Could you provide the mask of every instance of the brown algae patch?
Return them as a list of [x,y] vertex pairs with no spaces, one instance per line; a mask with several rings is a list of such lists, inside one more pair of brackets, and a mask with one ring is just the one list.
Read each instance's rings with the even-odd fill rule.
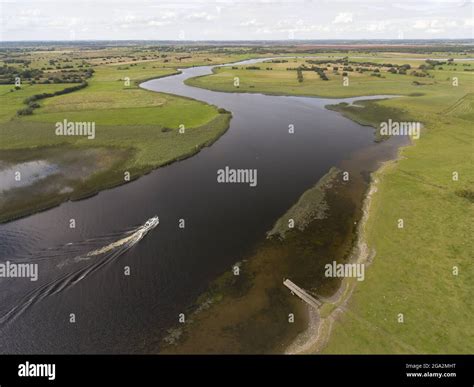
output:
[[[342,172],[333,168],[320,182],[303,194],[298,202],[302,208],[294,206],[275,224],[287,224],[288,214],[298,214],[298,219],[304,223],[304,227],[296,227],[285,232],[283,239],[278,232],[272,237],[265,237],[241,263],[238,276],[231,268],[218,278],[186,314],[186,322],[171,329],[158,350],[163,353],[283,353],[299,334],[306,330],[311,321],[306,304],[292,294],[282,283],[287,277],[314,296],[323,298],[332,296],[340,287],[340,278],[326,278],[324,265],[333,261],[344,262],[348,260],[355,240],[355,230],[361,211],[362,198],[367,186],[367,179],[361,173],[344,182]],[[318,206],[324,207],[324,217],[319,215],[323,213]]]
[[[346,307],[358,282],[353,278],[344,278],[340,287],[335,294],[323,300],[324,304],[318,311],[308,308],[309,322],[307,329],[295,338],[295,339],[287,349],[285,353],[292,354],[318,353],[322,351],[329,341],[334,323],[346,309]],[[353,263],[362,264],[369,266],[372,262],[375,255],[375,251],[369,248],[366,242],[365,232],[365,228],[368,218],[373,196],[377,191],[379,181],[378,177],[374,177],[363,203],[363,214],[358,226],[357,235],[357,240],[353,248],[349,261]],[[378,170],[376,176],[383,175],[384,166]],[[390,165],[390,162],[386,162],[385,166]]]

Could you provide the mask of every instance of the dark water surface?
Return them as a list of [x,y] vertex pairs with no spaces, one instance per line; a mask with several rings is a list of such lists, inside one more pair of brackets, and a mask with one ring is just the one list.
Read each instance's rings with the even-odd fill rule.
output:
[[[0,314],[3,315],[26,300],[24,295],[49,284],[53,286],[59,277],[93,265],[94,269],[74,285],[35,301],[14,319],[0,324],[0,353],[132,353],[157,351],[165,330],[176,323],[178,314],[194,301],[212,280],[244,256],[286,210],[330,169],[367,147],[373,147],[373,128],[363,127],[323,107],[327,104],[380,97],[349,98],[345,100],[224,93],[193,88],[182,84],[183,79],[209,73],[212,67],[183,69],[182,74],[146,82],[141,86],[147,89],[191,97],[231,110],[233,115],[229,130],[215,143],[189,159],[166,166],[123,186],[104,191],[93,197],[82,201],[65,203],[56,208],[5,224],[0,225],[0,262],[38,262],[39,278],[36,283],[25,279],[0,279]],[[161,223],[134,246],[123,250],[122,254],[107,258],[107,264],[98,265],[105,257],[99,256],[76,262],[72,258],[127,236],[126,231],[142,224],[156,213]],[[245,184],[219,184],[216,180],[217,170],[225,167],[258,169],[258,186],[253,188]],[[395,146],[385,147],[383,158],[393,157]],[[185,218],[185,230],[178,228],[179,218]],[[70,218],[76,219],[76,229],[69,229]],[[124,266],[130,266],[131,276],[124,276]],[[295,126],[295,134],[287,134],[290,123]],[[71,312],[75,314],[76,323],[69,322]],[[69,264],[58,267],[64,260]]]

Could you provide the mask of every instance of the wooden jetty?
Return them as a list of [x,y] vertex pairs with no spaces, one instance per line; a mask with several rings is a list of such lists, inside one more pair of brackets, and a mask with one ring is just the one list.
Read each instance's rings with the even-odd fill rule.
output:
[[316,309],[318,309],[322,304],[321,302],[310,295],[303,289],[299,287],[291,281],[287,279],[283,281],[284,285],[291,290],[291,292],[297,296],[308,304],[312,307]]

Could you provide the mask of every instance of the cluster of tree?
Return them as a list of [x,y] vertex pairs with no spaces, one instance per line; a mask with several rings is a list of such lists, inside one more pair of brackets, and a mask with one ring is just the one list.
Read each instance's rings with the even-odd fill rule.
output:
[[314,66],[314,71],[318,74],[323,81],[327,81],[329,80],[325,73],[323,68],[315,67]]
[[327,61],[329,60],[310,60],[312,59],[306,60],[307,63],[312,64],[324,64],[328,63],[333,64],[348,64],[348,57],[338,59],[334,60]]
[[33,84],[38,83],[42,84],[59,83],[80,83],[89,78],[93,75],[94,71],[92,68],[78,70],[72,69],[63,71],[55,74],[51,74],[47,79],[45,76],[44,69],[20,69],[16,67],[4,65],[5,66],[0,67],[0,84],[11,84],[15,83],[15,78],[19,77],[23,81],[29,81]]
[[414,71],[410,72],[411,77],[412,76],[419,77],[428,77],[429,75],[428,73],[420,71]]
[[425,62],[425,64],[421,64],[419,67],[420,70],[432,70],[437,66],[445,65],[446,63],[445,61],[441,61],[428,59]]
[[[397,69],[402,69],[402,73],[412,67],[408,64],[399,65],[388,63],[381,63],[383,64],[372,62],[359,62],[349,61],[347,56],[336,60],[308,60],[305,62],[312,64],[327,64],[328,67],[330,63],[333,67],[333,71],[335,72],[339,70],[339,66],[334,66],[340,64],[343,66],[343,71],[348,72],[354,71],[353,66],[357,66],[354,70],[360,73],[373,70],[371,68],[375,68],[374,72],[380,72],[379,67],[393,68]],[[395,72],[398,73],[398,71]]]
[[[453,59],[448,59],[447,64],[449,66],[456,66],[457,64],[453,62]],[[466,65],[465,63],[464,65]]]
[[285,69],[288,71],[299,71],[297,70],[306,71],[315,71],[316,68],[319,68],[315,66],[307,67],[304,63],[299,66],[300,67],[290,68],[292,67]]
[[0,84],[10,84],[14,82],[14,79],[17,73],[17,70],[13,67],[5,65],[1,67],[0,68]]
[[389,68],[387,71],[394,74],[398,74],[405,75],[407,74],[407,70],[408,70],[412,67],[408,64],[403,64],[405,65],[397,66],[399,65],[394,65],[394,66]]
[[248,66],[244,69],[249,70],[261,70],[261,68],[257,66]]
[[20,109],[17,111],[17,115],[20,116],[30,115],[33,114],[33,110],[36,108],[40,107],[40,105],[39,104],[35,102],[32,102],[28,104],[27,107]]
[[43,99],[65,94],[70,93],[84,88],[89,84],[85,81],[78,85],[70,87],[51,93],[46,93],[36,94],[26,98],[23,102],[27,105],[26,107],[21,109],[17,111],[17,115],[21,116],[33,114],[33,110],[40,107],[40,106],[36,101]]
[[416,86],[420,86],[427,85],[427,83],[425,83],[417,81],[413,81],[412,84]]
[[324,72],[326,68],[322,68],[315,66],[308,67],[304,64],[302,64],[302,65],[296,68],[288,68],[285,70],[290,71],[297,71],[297,78],[299,82],[303,82],[303,71],[315,71],[319,75],[322,80],[329,80]]
[[78,70],[68,70],[52,75],[47,78],[35,77],[35,79],[31,81],[32,84],[36,83],[43,84],[47,84],[56,83],[54,84],[63,83],[80,83],[89,78],[93,75],[94,71],[92,68],[85,70],[84,69]]
[[2,60],[4,61],[3,62],[7,64],[21,64],[25,66],[29,66],[31,63],[31,61],[30,60],[11,58],[6,58]]
[[299,67],[297,70],[297,79],[299,83],[302,83],[303,81],[303,74],[301,69]]
[[31,79],[35,77],[38,77],[42,75],[42,71],[37,69],[20,70],[16,68],[5,66],[0,67],[0,84],[11,84],[15,83],[15,78],[19,77],[21,79]]
[[[430,55],[436,52],[444,52],[448,54],[454,53],[458,53],[462,55],[472,54],[474,50],[470,47],[463,43],[471,44],[472,43],[468,40],[463,41],[449,42],[437,42],[435,47],[432,42],[428,41],[423,46],[421,41],[413,41],[411,46],[408,45],[403,48],[403,52],[410,53],[422,53],[428,55]],[[303,54],[334,53],[334,51],[341,53],[352,54],[356,53],[369,54],[373,53],[373,50],[368,50],[365,48],[357,47],[357,44],[361,44],[365,45],[368,42],[362,41],[351,41],[352,48],[337,48],[331,47],[330,49],[320,48],[310,48],[298,51]],[[373,45],[374,49],[378,52],[400,52],[399,42],[395,40],[393,45],[386,41],[382,41]],[[273,52],[271,47],[268,47],[268,53]],[[289,47],[287,52],[292,52],[291,47]],[[320,40],[317,44],[321,44]]]
[[435,66],[440,65],[444,65],[448,62],[435,60],[429,59],[425,60],[425,62],[429,65],[434,67]]

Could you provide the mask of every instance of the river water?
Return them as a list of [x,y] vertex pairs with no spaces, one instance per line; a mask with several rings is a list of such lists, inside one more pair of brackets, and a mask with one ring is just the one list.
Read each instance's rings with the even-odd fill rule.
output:
[[[181,74],[145,82],[142,88],[190,97],[222,107],[234,113],[229,130],[215,143],[192,157],[159,169],[128,184],[102,192],[86,200],[65,203],[57,207],[0,226],[0,261],[38,263],[39,280],[0,278],[0,313],[4,316],[13,310],[14,314],[0,323],[0,353],[146,353],[158,351],[166,329],[176,324],[179,314],[203,292],[211,281],[238,261],[271,229],[273,223],[332,167],[351,159],[352,155],[374,146],[373,128],[361,126],[323,107],[342,101],[352,102],[357,98],[331,99],[214,92],[183,85],[183,79],[211,73],[212,66],[183,69]],[[106,257],[96,256],[81,260],[72,259],[120,239],[156,214],[161,222],[136,244]],[[245,184],[217,184],[217,170],[226,167],[258,169],[258,183],[255,188]],[[383,158],[393,157],[395,143],[385,148]],[[185,219],[185,229],[178,228],[179,219]],[[288,134],[289,124],[294,125],[295,134]],[[75,219],[76,227],[70,229],[70,219]],[[130,275],[124,275],[125,266],[130,268]],[[63,286],[62,278],[67,278],[67,286]],[[381,98],[374,96],[356,99]]]

